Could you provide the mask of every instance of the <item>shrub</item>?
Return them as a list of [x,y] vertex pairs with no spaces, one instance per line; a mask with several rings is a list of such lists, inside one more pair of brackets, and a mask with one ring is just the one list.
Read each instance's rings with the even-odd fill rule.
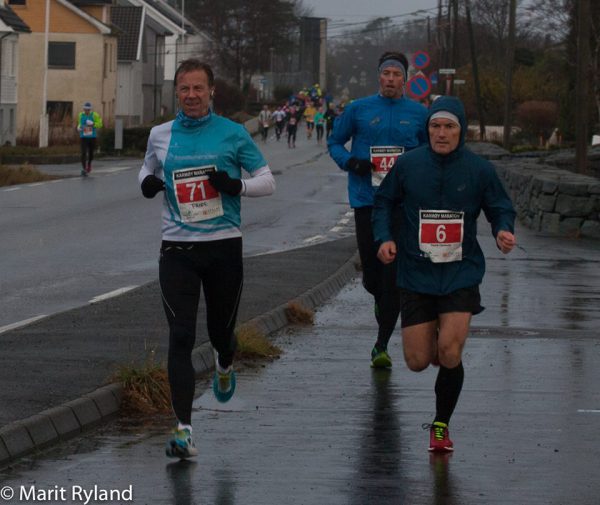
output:
[[534,100],[524,102],[517,107],[516,118],[518,125],[522,127],[524,131],[533,136],[538,136],[542,135],[544,139],[548,138],[551,132],[556,126],[558,118],[558,106],[555,102],[547,101],[539,101]]
[[[128,153],[145,153],[147,146],[147,142],[151,127],[152,126],[140,126],[136,127],[123,129],[123,152]],[[105,153],[111,153],[115,151],[114,144],[114,128],[106,128],[101,131],[98,142],[100,150]]]

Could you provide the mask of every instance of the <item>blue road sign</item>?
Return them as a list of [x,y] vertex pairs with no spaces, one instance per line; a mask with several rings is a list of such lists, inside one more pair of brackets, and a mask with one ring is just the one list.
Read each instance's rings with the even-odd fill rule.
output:
[[431,91],[431,84],[430,79],[423,75],[416,75],[411,78],[407,83],[407,92],[413,97],[419,99],[425,98]]
[[427,52],[423,51],[417,51],[413,56],[413,66],[418,69],[422,69],[427,67],[428,66],[430,62],[430,58]]

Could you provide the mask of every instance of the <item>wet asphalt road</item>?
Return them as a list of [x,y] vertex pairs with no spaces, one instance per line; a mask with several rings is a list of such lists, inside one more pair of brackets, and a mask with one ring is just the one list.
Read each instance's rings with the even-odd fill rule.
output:
[[[427,451],[428,433],[420,428],[434,416],[434,367],[419,374],[409,372],[403,364],[400,340],[396,334],[390,348],[395,367],[390,372],[370,370],[368,356],[375,332],[370,300],[356,279],[317,313],[315,326],[281,331],[274,339],[285,351],[280,359],[265,366],[240,368],[236,396],[225,407],[216,403],[208,389],[208,378],[198,383],[193,423],[200,456],[193,462],[171,462],[162,455],[168,419],[145,427],[115,423],[50,451],[41,457],[29,458],[0,474],[1,488],[51,490],[64,488],[68,500],[51,503],[84,503],[70,494],[76,489],[131,490],[135,504],[416,504],[474,505],[485,504],[599,504],[600,418],[599,370],[600,266],[598,242],[566,241],[518,229],[518,239],[522,247],[506,258],[495,251],[486,231],[480,238],[488,259],[488,273],[481,290],[486,311],[476,317],[464,354],[465,386],[450,427],[456,450],[450,457],[430,456]],[[16,498],[5,503],[24,503]]]

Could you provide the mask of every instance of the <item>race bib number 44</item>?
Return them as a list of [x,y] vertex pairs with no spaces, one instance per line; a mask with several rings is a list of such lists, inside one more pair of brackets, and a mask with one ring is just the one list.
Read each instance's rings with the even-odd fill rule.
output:
[[420,249],[433,263],[442,263],[462,260],[462,245],[464,229],[464,212],[460,211],[436,210],[419,210],[419,243]]
[[220,193],[212,186],[208,180],[209,174],[216,171],[216,166],[212,165],[175,170],[173,173],[173,184],[180,215],[183,222],[196,222],[210,219],[215,217],[222,216],[224,212]]
[[404,147],[394,146],[372,146],[370,149],[370,157],[371,161],[375,167],[372,173],[372,186],[379,186],[383,180],[383,179],[391,169],[399,156],[404,153]]

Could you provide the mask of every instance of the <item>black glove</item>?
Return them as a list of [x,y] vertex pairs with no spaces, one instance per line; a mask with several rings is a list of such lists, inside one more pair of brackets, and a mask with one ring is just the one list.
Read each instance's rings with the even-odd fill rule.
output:
[[165,187],[164,181],[154,175],[149,175],[144,178],[141,184],[141,189],[144,197],[149,198],[154,198],[158,192],[163,191]]
[[359,159],[352,156],[347,162],[346,167],[347,165],[348,170],[360,176],[364,176],[369,174],[375,168],[371,161],[366,159]]
[[239,195],[242,189],[242,181],[239,179],[230,178],[227,172],[223,171],[216,171],[209,174],[209,182],[217,191],[226,193],[232,196]]

